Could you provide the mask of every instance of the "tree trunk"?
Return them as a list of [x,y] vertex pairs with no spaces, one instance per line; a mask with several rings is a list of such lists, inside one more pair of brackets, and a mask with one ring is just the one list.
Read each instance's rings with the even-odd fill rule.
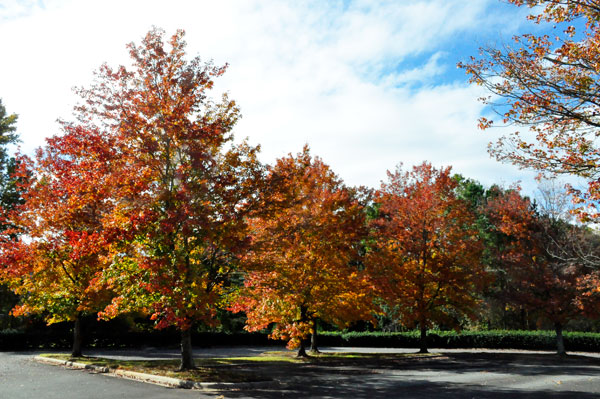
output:
[[179,371],[195,369],[192,347],[191,338],[191,327],[185,330],[181,330],[181,361]]
[[300,344],[296,357],[300,357],[304,358],[308,357],[304,345],[303,340],[300,340]]
[[564,344],[563,336],[562,331],[562,325],[560,322],[556,322],[555,325],[556,338],[557,350],[557,354],[560,356],[567,356]]
[[82,357],[82,340],[81,321],[81,317],[79,314],[74,321],[73,334],[73,343],[71,357]]
[[317,341],[318,336],[317,325],[317,320],[315,319],[314,318],[311,333],[311,343],[310,352],[313,353],[319,353]]
[[419,353],[428,353],[427,342],[427,329],[426,325],[425,320],[421,320],[420,323],[420,348]]
[[520,311],[520,319],[521,329],[524,330],[528,330],[526,320],[526,310],[523,308],[521,308]]
[[[304,343],[302,337],[300,339],[300,345],[297,353],[297,357],[308,357],[308,356],[305,350]],[[301,304],[300,309],[300,318],[299,322],[301,323],[307,321],[307,307]]]

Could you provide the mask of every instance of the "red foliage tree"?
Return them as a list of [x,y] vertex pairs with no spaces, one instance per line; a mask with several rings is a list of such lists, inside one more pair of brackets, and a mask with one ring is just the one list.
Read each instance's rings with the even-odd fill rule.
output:
[[9,228],[3,232],[2,259],[3,267],[1,276],[20,297],[20,304],[13,309],[13,315],[43,314],[48,323],[71,321],[75,323],[72,356],[82,356],[81,317],[85,314],[94,314],[108,304],[110,292],[103,287],[101,276],[108,263],[105,231],[102,223],[103,217],[111,211],[111,203],[104,200],[109,196],[111,186],[108,182],[108,170],[113,153],[111,143],[96,132],[67,126],[64,135],[48,139],[45,147],[38,150],[35,160],[20,156],[18,179],[23,202],[6,213]]
[[379,206],[379,217],[372,221],[373,241],[371,250],[367,256],[367,263],[372,270],[373,278],[381,296],[391,308],[397,307],[405,325],[418,325],[421,332],[421,352],[427,352],[426,332],[432,323],[441,323],[459,328],[458,316],[464,315],[476,319],[479,302],[478,295],[488,281],[488,275],[480,262],[482,247],[475,225],[475,218],[465,201],[456,197],[455,190],[457,183],[450,177],[450,168],[438,170],[426,162],[409,172],[402,172],[399,167],[394,173],[388,172],[389,180],[375,195],[374,200]]
[[[275,322],[271,338],[289,340],[288,347],[299,347],[299,357],[305,354],[302,340],[312,333],[315,338],[317,318],[344,328],[353,321],[372,319],[372,288],[368,283],[365,275],[357,265],[360,240],[364,237],[364,211],[356,191],[344,186],[339,178],[318,158],[312,158],[307,147],[295,157],[289,156],[278,160],[268,173],[266,187],[262,192],[260,200],[263,205],[260,215],[251,220],[252,248],[246,259],[249,270],[245,284],[231,309],[246,312],[248,331],[261,330]],[[313,339],[313,350],[317,349]]]
[[257,149],[244,144],[234,144],[231,130],[240,115],[235,103],[224,96],[219,103],[207,98],[214,80],[225,72],[226,67],[214,67],[211,62],[203,64],[199,57],[186,61],[184,33],[179,30],[165,46],[162,31],[155,28],[147,34],[139,46],[130,43],[129,48],[133,64],[131,68],[121,67],[115,70],[104,64],[97,74],[97,83],[88,89],[78,90],[85,102],[77,109],[80,123],[89,126],[97,125],[113,140],[117,158],[112,162],[110,176],[114,187],[110,197],[114,204],[114,210],[104,223],[114,232],[111,243],[113,262],[104,275],[110,287],[119,294],[100,316],[110,318],[122,312],[137,311],[148,312],[158,328],[174,326],[181,331],[181,369],[194,368],[191,345],[191,330],[194,323],[200,321],[211,325],[215,323],[216,306],[223,286],[247,243],[245,217],[262,170],[256,158]]
[[[529,199],[522,197],[517,188],[499,193],[488,200],[486,212],[492,226],[504,235],[503,244],[498,250],[498,257],[501,262],[501,268],[507,277],[506,298],[511,303],[532,311],[540,312],[554,325],[557,339],[557,354],[566,355],[562,331],[567,322],[581,315],[594,315],[599,310],[597,283],[598,273],[592,268],[588,267],[576,250],[581,249],[586,241],[591,239],[590,233],[585,227],[573,225],[536,213]],[[576,248],[572,245],[577,240]]]

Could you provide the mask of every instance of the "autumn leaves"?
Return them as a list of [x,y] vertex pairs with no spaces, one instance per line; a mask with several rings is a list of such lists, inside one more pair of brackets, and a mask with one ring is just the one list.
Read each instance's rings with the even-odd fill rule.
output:
[[458,65],[470,76],[470,82],[486,88],[490,96],[482,98],[483,103],[490,106],[497,115],[494,119],[481,117],[480,128],[486,129],[494,125],[502,124],[524,128],[502,137],[490,147],[490,153],[500,161],[507,162],[545,174],[579,176],[587,183],[587,189],[571,188],[571,192],[579,202],[575,210],[581,219],[592,221],[600,217],[596,203],[600,197],[600,186],[598,182],[599,149],[596,141],[599,124],[600,66],[598,62],[598,47],[600,43],[600,10],[596,1],[565,0],[508,0],[514,5],[531,7],[529,18],[547,30],[545,34],[526,34],[515,36],[513,44],[501,46],[481,48],[479,57],[471,57],[469,61]]
[[8,213],[9,224],[2,241],[3,281],[22,297],[13,314],[42,313],[48,322],[75,321],[73,355],[81,355],[80,317],[92,313],[106,320],[133,311],[154,319],[157,328],[176,327],[182,334],[181,369],[194,368],[190,333],[196,322],[214,326],[219,306],[246,313],[249,331],[273,327],[270,334],[297,347],[315,328],[317,319],[343,328],[356,320],[374,320],[379,300],[400,308],[407,324],[419,324],[423,330],[451,309],[471,315],[477,303],[476,295],[487,277],[477,259],[481,250],[467,206],[456,197],[449,169],[437,170],[426,163],[405,175],[398,171],[372,199],[368,190],[347,188],[328,166],[305,150],[266,167],[257,160],[257,148],[234,142],[231,131],[240,115],[235,103],[225,96],[219,101],[210,100],[209,89],[226,68],[185,58],[184,32],[177,32],[165,45],[162,31],[154,28],[139,45],[129,45],[134,67],[113,69],[105,65],[98,70],[95,85],[78,91],[84,101],[76,109],[77,121],[63,124],[63,134],[49,139],[33,158],[20,155],[18,177],[23,203]]
[[403,325],[418,326],[421,332],[421,352],[427,352],[425,332],[434,323],[441,323],[447,326],[459,327],[458,322],[452,315],[463,315],[476,319],[478,312],[479,296],[490,279],[482,263],[482,253],[483,247],[475,222],[476,215],[467,202],[457,196],[458,181],[450,176],[450,167],[438,170],[425,162],[408,173],[399,169],[389,175],[389,179],[375,195],[374,202],[379,205],[379,217],[372,221],[372,247],[367,255],[367,262],[382,297],[388,305],[398,309]]
[[248,274],[243,288],[231,310],[246,312],[248,329],[252,331],[267,328],[272,322],[276,324],[271,334],[273,338],[289,340],[291,347],[302,346],[302,340],[312,333],[317,319],[342,327],[354,321],[371,319],[373,310],[373,288],[365,271],[359,267],[361,246],[366,233],[364,203],[358,191],[344,186],[340,179],[318,158],[312,158],[306,146],[302,153],[277,160],[275,165],[269,168],[260,200],[265,207],[249,221],[249,231],[252,237],[252,244],[245,258]]
[[93,86],[77,90],[83,101],[76,109],[76,121],[63,124],[63,134],[49,139],[34,157],[19,156],[16,177],[23,202],[5,211],[6,228],[2,233],[1,281],[21,296],[14,314],[42,313],[48,322],[69,321],[75,322],[73,355],[81,355],[80,316],[92,313],[105,320],[133,312],[151,318],[157,328],[175,327],[181,332],[181,369],[194,368],[190,334],[196,324],[215,325],[217,309],[245,313],[248,331],[269,329],[271,336],[303,351],[302,341],[316,332],[316,320],[343,328],[359,320],[374,322],[384,308],[395,310],[404,327],[419,327],[422,335],[421,351],[426,352],[426,330],[434,325],[458,328],[467,320],[479,317],[482,294],[497,274],[516,281],[527,270],[534,255],[536,265],[549,266],[548,258],[519,245],[538,245],[534,209],[516,190],[499,191],[488,198],[465,195],[465,182],[452,174],[450,168],[437,169],[426,162],[410,170],[396,169],[378,191],[347,187],[320,158],[311,156],[309,149],[277,160],[272,166],[259,163],[257,148],[233,141],[232,130],[240,115],[235,102],[224,96],[218,102],[209,96],[213,83],[227,68],[187,58],[181,30],[165,44],[163,31],[154,28],[138,45],[130,45],[132,68],[101,66]]

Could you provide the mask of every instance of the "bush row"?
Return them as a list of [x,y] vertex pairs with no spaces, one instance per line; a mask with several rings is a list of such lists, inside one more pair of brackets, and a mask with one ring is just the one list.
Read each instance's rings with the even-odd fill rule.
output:
[[[130,348],[153,347],[178,347],[180,340],[180,335],[174,331],[155,331],[151,332],[133,332],[122,334],[109,334],[89,333],[83,337],[85,348]],[[0,351],[44,349],[70,349],[72,345],[72,336],[70,332],[62,331],[52,331],[26,332],[14,331],[0,331]],[[221,333],[200,332],[192,334],[192,345],[200,347],[227,345],[240,345],[259,346],[281,344],[280,342],[269,340],[266,334],[256,333]]]
[[[554,331],[516,331],[496,330],[494,331],[465,331],[458,333],[451,331],[429,331],[428,336],[428,346],[432,348],[475,348],[510,349],[554,350],[557,344]],[[396,347],[419,348],[419,333],[415,331],[405,332],[321,332],[318,339],[319,346]],[[178,347],[179,335],[175,330],[166,331],[136,332],[114,334],[104,331],[89,332],[84,337],[85,347],[106,348],[168,347]],[[0,331],[0,350],[7,351],[49,348],[62,349],[70,349],[72,342],[72,337],[68,330],[46,330],[21,332],[12,330]],[[232,333],[198,332],[192,335],[193,346],[246,345],[264,346],[269,345],[282,345],[282,342],[269,340],[265,333]],[[600,333],[565,332],[564,337],[567,351],[581,351],[600,352]]]
[[[514,330],[464,331],[460,333],[453,331],[428,331],[427,342],[430,348],[475,348],[508,349],[551,350],[556,349],[556,336],[554,331],[522,331]],[[410,331],[408,332],[322,332],[319,342],[323,346],[398,347],[418,348],[420,343],[420,336],[418,331]],[[564,339],[567,351],[581,351],[600,352],[600,333],[564,332]]]

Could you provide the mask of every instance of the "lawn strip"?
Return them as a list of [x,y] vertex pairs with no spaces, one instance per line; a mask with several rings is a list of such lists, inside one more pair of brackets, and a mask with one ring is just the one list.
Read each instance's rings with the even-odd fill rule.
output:
[[293,352],[287,351],[269,351],[256,356],[235,357],[195,358],[196,369],[185,371],[176,371],[180,361],[176,359],[146,360],[131,360],[97,357],[72,357],[68,354],[42,354],[41,357],[56,359],[67,362],[72,362],[106,368],[110,371],[122,370],[155,375],[193,382],[202,383],[238,383],[272,381],[273,371],[280,371],[284,369],[291,373],[300,373],[302,365],[309,365],[329,367],[351,367],[362,366],[377,367],[389,362],[419,360],[426,358],[440,357],[437,353],[421,354],[416,353],[386,354],[331,352],[313,354],[305,358],[297,358]]

